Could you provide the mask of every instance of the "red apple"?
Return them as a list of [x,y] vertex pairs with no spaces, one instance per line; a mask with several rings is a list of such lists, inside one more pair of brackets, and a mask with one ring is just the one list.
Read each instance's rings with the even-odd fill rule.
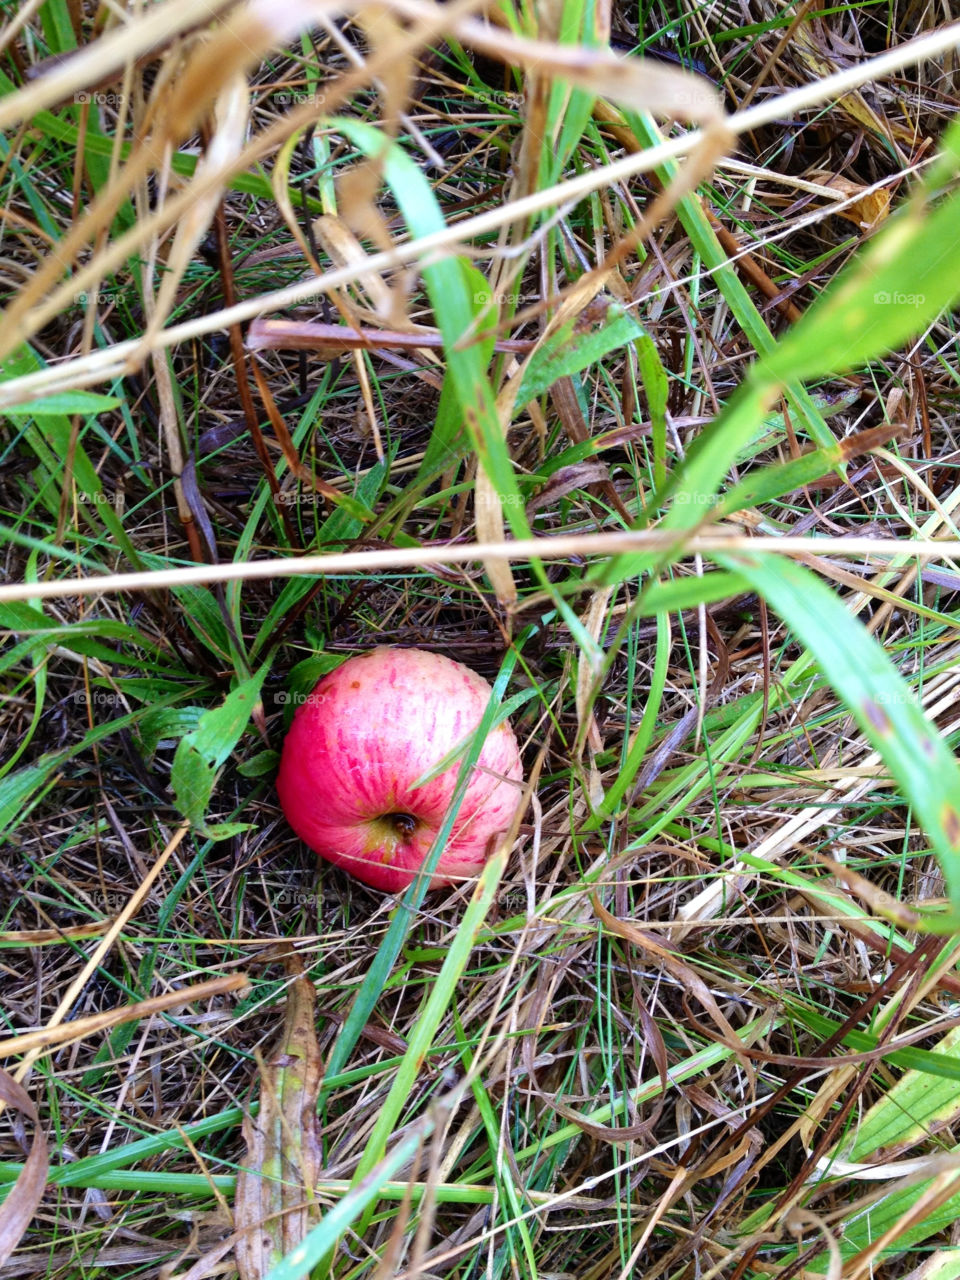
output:
[[[414,784],[478,727],[492,690],[482,676],[448,657],[420,650],[379,647],[347,661],[321,680],[297,711],[284,743],[277,787],[284,812],[292,828],[315,852],[377,888],[395,893],[409,885],[424,862],[450,806],[460,760],[418,788]],[[486,738],[453,827],[429,886],[435,888],[476,877],[493,848],[493,838],[508,829],[520,799],[522,770],[516,738],[509,724],[503,721]]]

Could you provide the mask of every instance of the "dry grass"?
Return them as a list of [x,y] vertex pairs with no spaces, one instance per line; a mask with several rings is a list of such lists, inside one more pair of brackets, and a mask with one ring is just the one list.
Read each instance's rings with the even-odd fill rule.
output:
[[[655,165],[615,105],[587,112],[556,174],[537,143],[563,116],[548,90],[561,54],[515,73],[489,55],[509,50],[505,31],[483,40],[466,4],[365,6],[302,37],[289,14],[256,5],[201,40],[192,7],[168,2],[124,27],[114,55],[82,7],[47,1],[7,43],[1,280],[9,305],[1,339],[7,407],[43,390],[90,387],[123,401],[89,421],[73,403],[58,424],[13,411],[0,421],[3,579],[43,610],[52,630],[15,650],[32,631],[3,615],[12,661],[0,674],[0,762],[29,740],[0,794],[12,807],[0,869],[0,982],[7,1037],[71,1023],[217,977],[246,974],[251,986],[53,1044],[13,1065],[37,1106],[55,1177],[2,1276],[230,1276],[233,1177],[245,1154],[238,1121],[278,1035],[286,984],[277,947],[292,938],[316,989],[319,1050],[328,1057],[398,905],[321,865],[285,826],[271,782],[291,697],[320,674],[315,659],[386,643],[448,652],[493,680],[509,657],[515,726],[537,783],[493,904],[446,1008],[390,1145],[429,1119],[434,1132],[392,1179],[363,1232],[345,1231],[330,1267],[337,1276],[737,1277],[839,1274],[829,1233],[842,1240],[845,1277],[902,1277],[956,1237],[949,1203],[959,1107],[951,1097],[865,1164],[916,1158],[935,1185],[874,1259],[865,1222],[902,1194],[895,1165],[880,1184],[845,1175],[812,1185],[826,1156],[849,1158],[860,1125],[911,1068],[944,1089],[925,1055],[957,1021],[956,956],[905,912],[945,898],[941,868],[888,768],[789,627],[752,592],[698,599],[712,540],[761,535],[774,546],[820,533],[817,568],[870,627],[951,745],[959,730],[954,570],[902,552],[908,540],[957,539],[955,405],[960,362],[949,312],[906,349],[810,389],[837,439],[893,421],[898,441],[701,534],[671,572],[691,592],[669,615],[645,616],[638,581],[591,582],[591,533],[623,538],[656,487],[652,416],[633,348],[618,346],[501,421],[524,505],[511,507],[477,464],[476,438],[445,442],[426,476],[448,351],[375,340],[367,351],[248,349],[240,324],[257,312],[406,333],[443,327],[412,266],[424,248],[374,167],[346,169],[356,144],[315,119],[341,111],[403,138],[447,222],[436,243],[464,240],[500,303],[491,327],[501,339],[539,340],[563,303],[616,300],[637,314],[667,371],[670,467],[711,424],[757,353],[724,281],[692,239],[674,188],[641,243],[612,261],[667,180],[661,161],[692,150],[689,132],[669,126]],[[957,101],[956,47],[929,6],[851,7],[827,14],[712,5],[690,12],[609,13],[614,41],[698,66],[728,111],[758,110],[697,196],[769,330],[786,333],[928,165]],[[337,1204],[355,1172],[463,919],[469,888],[427,897],[348,1059],[322,1086],[320,1207]],[[242,678],[268,661],[262,706],[220,774],[208,818],[250,825],[220,842],[183,830],[169,775],[178,740]],[[208,589],[153,577],[150,590],[76,591],[61,577],[174,571],[198,562]],[[250,562],[385,551],[331,573],[232,581]],[[784,405],[756,454],[739,458],[737,476],[796,455],[809,441]],[[648,751],[616,811],[597,819],[591,809],[625,771],[624,749],[652,701]],[[535,537],[565,539],[543,568],[494,552],[520,514]],[[934,31],[939,55],[868,80],[862,61]],[[0,1120],[0,1154],[15,1173],[33,1130],[10,1106]],[[523,33],[551,42],[580,11],[546,4]],[[574,82],[608,92],[609,65],[583,57]],[[33,79],[73,29],[88,51]],[[664,79],[652,108],[677,116],[683,81]],[[704,99],[688,112],[712,138],[726,127]],[[499,394],[523,352],[505,351],[490,365]],[[539,218],[554,184],[574,177],[556,216]],[[851,83],[816,99],[817,82],[847,69]],[[207,155],[191,178],[171,155]],[[45,369],[18,360],[27,337]]]

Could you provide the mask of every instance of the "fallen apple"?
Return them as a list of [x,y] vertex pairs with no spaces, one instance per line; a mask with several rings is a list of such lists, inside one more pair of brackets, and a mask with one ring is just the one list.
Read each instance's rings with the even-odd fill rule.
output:
[[[425,861],[450,806],[460,766],[460,759],[421,785],[414,786],[477,728],[490,699],[491,687],[481,675],[445,656],[420,650],[379,647],[347,661],[322,679],[297,711],[284,743],[277,785],[282,808],[292,828],[316,853],[378,889],[395,892],[409,885]],[[492,850],[493,838],[508,829],[520,799],[522,770],[516,738],[508,722],[502,722],[487,735],[429,887],[436,888],[476,877]]]

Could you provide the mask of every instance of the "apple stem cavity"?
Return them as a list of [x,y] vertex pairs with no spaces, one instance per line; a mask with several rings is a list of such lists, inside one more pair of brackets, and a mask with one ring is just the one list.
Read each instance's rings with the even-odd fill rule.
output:
[[402,838],[408,839],[412,837],[416,831],[419,822],[412,814],[402,813],[391,813],[385,816],[386,821],[392,823],[398,835]]

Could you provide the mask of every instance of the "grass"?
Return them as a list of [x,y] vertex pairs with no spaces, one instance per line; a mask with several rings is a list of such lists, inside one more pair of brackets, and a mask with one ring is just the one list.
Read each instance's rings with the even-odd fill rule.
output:
[[[267,6],[193,32],[194,10],[168,2],[118,23],[56,0],[4,7],[0,156],[5,324],[0,327],[0,1015],[0,1276],[61,1276],[480,1277],[959,1277],[957,920],[960,915],[956,469],[959,130],[951,122],[960,32],[907,5],[612,11],[610,34],[591,5],[499,7],[483,26],[461,5],[406,4],[323,21],[309,34]],[[448,652],[487,675],[522,744],[530,792],[517,830],[473,886],[385,898],[316,860],[285,825],[272,783],[295,700],[346,656],[383,642]],[[286,346],[260,316],[363,329],[367,347]],[[235,1235],[263,1218],[272,1247],[254,1264]],[[608,33],[621,52],[648,56],[619,74],[603,53]],[[258,1113],[271,1134],[265,1154],[248,1140]]]

